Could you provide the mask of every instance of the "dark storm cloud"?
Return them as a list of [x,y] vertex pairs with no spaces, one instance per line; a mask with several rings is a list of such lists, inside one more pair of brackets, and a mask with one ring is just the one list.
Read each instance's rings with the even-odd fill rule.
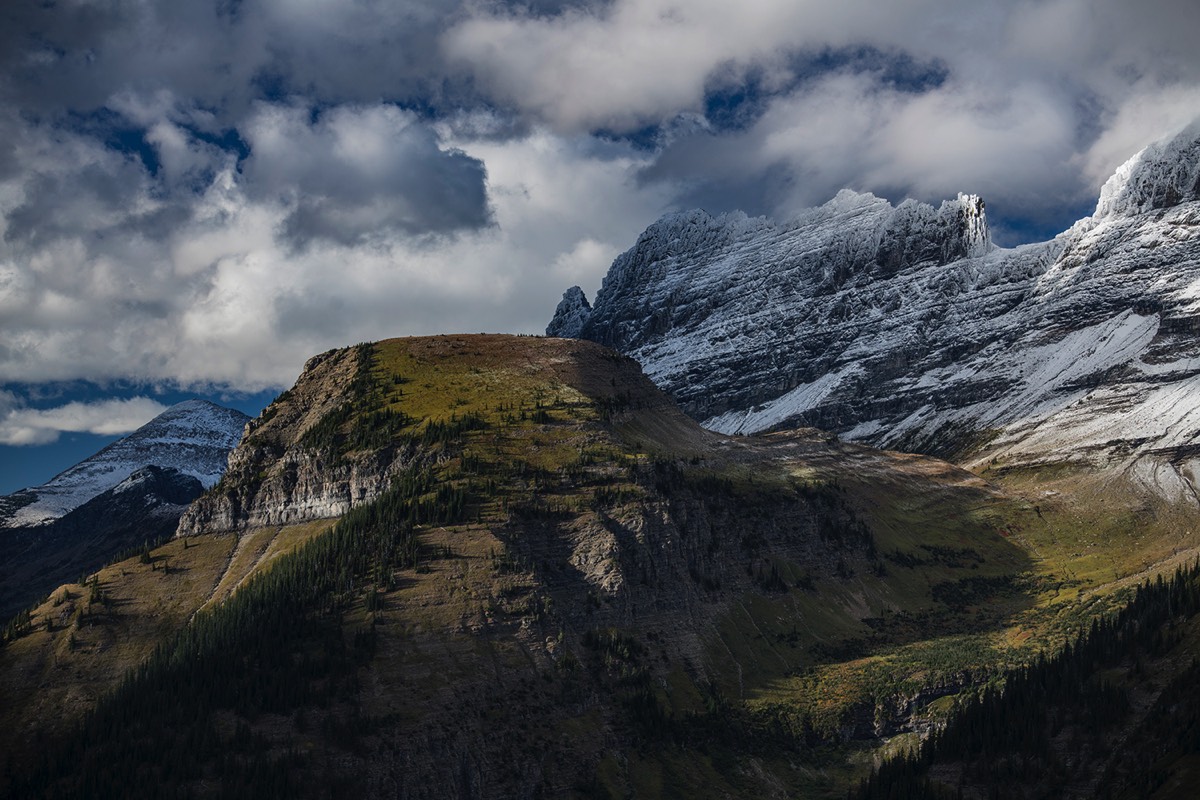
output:
[[482,226],[488,223],[484,164],[460,151],[441,149],[435,135],[411,113],[392,106],[342,107],[320,114],[314,121],[308,108],[263,105],[243,129],[251,151],[242,168],[247,192],[252,199],[282,198],[291,207],[282,226],[288,240],[301,246],[318,237],[349,246],[389,233],[445,233]]
[[438,68],[437,37],[456,10],[454,4],[380,1],[296,3],[286,2],[226,3],[152,1],[78,5],[66,10],[58,5],[18,0],[8,11],[4,46],[5,95],[32,113],[53,114],[65,108],[85,111],[104,107],[119,90],[142,95],[166,89],[187,106],[208,110],[214,125],[233,125],[257,98],[297,94],[328,103],[377,101],[381,97],[399,99],[458,91]]
[[107,236],[138,236],[154,239],[165,238],[191,217],[190,205],[183,203],[157,203],[141,210],[129,211],[138,206],[146,189],[144,170],[140,163],[123,160],[115,164],[89,164],[68,175],[38,175],[26,184],[24,202],[8,213],[6,237],[9,241],[34,250],[62,239],[101,239]]

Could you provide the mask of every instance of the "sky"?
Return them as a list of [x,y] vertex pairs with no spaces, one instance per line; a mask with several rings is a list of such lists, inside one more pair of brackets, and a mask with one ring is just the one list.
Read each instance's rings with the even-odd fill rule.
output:
[[442,332],[541,332],[565,288],[577,283],[592,298],[612,260],[661,214],[699,206],[715,213],[738,209],[783,220],[845,188],[936,203],[961,191],[984,196],[995,241],[1004,245],[1049,238],[1092,210],[1102,181],[1141,147],[1180,128],[1200,113],[1200,5],[1191,0],[832,1],[500,0],[192,0],[7,0],[0,11],[0,493],[38,483],[180,399],[199,395],[254,413],[296,378],[309,355],[361,341]]

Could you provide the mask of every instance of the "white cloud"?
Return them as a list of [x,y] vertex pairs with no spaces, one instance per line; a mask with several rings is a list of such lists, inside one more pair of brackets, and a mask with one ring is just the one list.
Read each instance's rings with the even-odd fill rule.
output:
[[589,237],[579,240],[569,252],[563,252],[556,257],[552,266],[553,273],[564,286],[584,284],[594,284],[596,276],[604,274],[611,263],[624,248],[600,242]]
[[[684,204],[784,214],[827,199],[844,186],[935,201],[959,191],[980,192],[994,211],[1048,218],[1091,198],[1112,168],[1153,139],[1179,126],[1200,109],[1199,7],[1191,0],[1012,0],[975,4],[938,0],[818,2],[813,0],[555,2],[454,4],[373,0],[212,4],[150,2],[91,6],[85,16],[25,3],[0,36],[0,382],[124,378],[184,384],[228,384],[247,391],[289,383],[311,353],[365,339],[460,330],[540,331],[566,285],[579,282],[592,296],[611,260],[661,213]],[[755,98],[737,126],[707,117],[706,94],[718,85],[735,96],[754,81]],[[601,138],[595,130],[637,131],[644,125],[662,133],[649,148]],[[913,86],[888,74],[890,64],[909,63],[935,77]],[[864,51],[874,55],[846,65],[837,58]]]
[[669,145],[648,173],[654,178],[733,185],[743,182],[775,188],[766,210],[784,216],[825,201],[845,186],[899,199],[910,195],[933,203],[962,191],[982,194],[991,205],[1042,213],[1080,199],[1086,189],[1071,161],[1077,153],[1073,118],[1057,99],[1038,86],[1020,87],[1008,93],[990,93],[987,87],[965,86],[953,79],[923,93],[878,86],[872,75],[839,71],[811,81],[801,89],[772,101],[762,115],[744,131],[701,133]]
[[738,4],[707,0],[680,4],[671,0],[619,0],[550,17],[483,3],[445,33],[442,43],[449,58],[471,70],[475,79],[507,101],[564,130],[585,130],[600,126],[632,127],[669,119],[684,109],[698,109],[708,77],[731,64],[770,66],[787,53],[867,46],[945,62],[964,84],[986,86],[995,94],[1035,82],[1094,93],[1101,104],[1120,103],[1140,78],[1193,84],[1200,75],[1200,57],[1192,36],[1200,23],[1200,7],[1190,0],[1157,0],[1135,5],[1119,0],[1004,0],[966,5],[955,0],[902,0],[886,3],[855,0],[834,4],[812,0],[750,0]]
[[64,432],[83,432],[104,435],[117,435],[132,432],[166,410],[160,403],[145,397],[87,403],[75,401],[58,407],[41,409],[22,407],[12,393],[0,392],[0,445],[38,445],[52,443]]
[[[389,173],[390,146],[414,123],[409,116],[358,108],[330,115],[329,128],[297,132],[291,108],[252,133],[263,162],[240,171],[229,164],[213,175],[203,193],[192,195],[181,220],[157,236],[110,237],[131,224],[115,207],[94,236],[78,231],[37,246],[0,241],[0,308],[13,309],[0,350],[0,382],[123,377],[191,386],[217,384],[250,391],[290,384],[307,357],[330,347],[390,336],[476,330],[541,332],[567,279],[595,291],[612,257],[668,206],[671,191],[663,185],[639,186],[635,177],[648,158],[626,145],[597,143],[589,137],[563,138],[538,130],[516,139],[477,138],[481,126],[442,127],[434,150],[470,164],[486,163],[492,224],[447,235],[411,235],[400,225],[368,226],[370,241],[313,236],[299,250],[286,233],[297,208],[297,187],[329,197],[350,191],[347,212],[369,219],[356,203],[378,190],[369,183],[342,189],[343,170]],[[288,154],[303,162],[304,148],[290,149],[291,142],[305,136],[320,136],[309,165],[289,163]],[[133,188],[131,207],[154,202],[152,193]]]
[[[447,32],[443,40],[448,57],[472,69],[475,78],[499,96],[564,130],[587,130],[598,127],[624,129],[667,120],[683,110],[699,109],[709,75],[731,63],[770,63],[786,52],[852,45],[877,45],[922,32],[941,3],[926,0],[882,4],[861,0],[850,0],[834,5],[817,1],[750,0],[738,3],[709,0],[680,4],[671,0],[618,0],[609,4],[550,17],[516,14],[511,9],[485,6]],[[944,19],[968,19],[957,4],[958,15]]]
[[1145,87],[1143,91],[1131,94],[1111,115],[1105,130],[1082,155],[1083,173],[1093,187],[1098,189],[1114,170],[1143,147],[1169,133],[1183,128],[1200,114],[1200,86],[1177,86]]
[[[1200,26],[1200,6],[1185,0],[1160,0],[1136,7],[1117,0],[1021,0],[966,5],[948,0],[906,0],[887,4],[851,2],[835,4],[765,0],[741,4],[702,2],[679,5],[669,0],[620,0],[547,18],[484,4],[445,34],[445,52],[497,96],[563,132],[605,127],[623,130],[670,121],[683,112],[700,112],[710,82],[758,70],[765,87],[784,79],[784,90],[764,101],[764,112],[749,131],[715,132],[677,139],[647,176],[686,180],[704,189],[693,196],[702,202],[749,196],[765,211],[788,214],[798,206],[822,201],[846,185],[934,201],[961,190],[980,191],[1013,214],[1034,217],[1086,202],[1111,170],[1140,147],[1180,126],[1199,111],[1200,55],[1190,34]],[[946,67],[945,83],[919,91],[889,83],[875,70],[790,76],[796,87],[786,89],[789,56],[865,47]]]

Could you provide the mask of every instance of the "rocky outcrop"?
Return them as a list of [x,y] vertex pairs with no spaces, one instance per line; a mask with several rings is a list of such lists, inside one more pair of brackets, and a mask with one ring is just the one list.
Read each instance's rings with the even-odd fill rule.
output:
[[285,454],[263,480],[227,488],[220,486],[202,498],[182,516],[176,535],[185,536],[214,532],[241,531],[258,527],[296,524],[313,520],[338,518],[357,504],[373,500],[386,487],[388,479],[403,465],[401,459],[370,458],[329,466],[319,457],[295,450]]
[[365,347],[331,350],[309,360],[294,387],[280,395],[259,417],[248,424],[242,443],[229,454],[227,471],[221,482],[190,507],[179,522],[178,535],[185,536],[208,532],[239,531],[262,526],[292,524],[341,516],[353,506],[373,499],[386,487],[388,480],[407,460],[409,454],[388,448],[343,457],[305,444],[305,434],[316,424],[350,400],[356,376],[367,356]]
[[[786,323],[804,298],[837,298],[842,291],[901,274],[919,266],[942,266],[992,251],[982,199],[964,194],[936,208],[911,200],[894,207],[876,196],[843,190],[830,202],[784,225],[735,213],[715,217],[698,210],[664,216],[640,236],[636,245],[614,261],[592,310],[580,330],[580,336],[631,353],[689,331],[726,323],[743,312],[782,317],[775,322]],[[576,286],[567,292],[559,309],[577,307],[586,300]],[[713,349],[703,346],[699,358]]]
[[591,313],[591,308],[581,288],[575,285],[566,291],[556,309],[553,317],[546,330],[546,335],[565,338],[578,338]]
[[1200,125],[1131,158],[1104,187],[1095,213],[1051,241],[1006,250],[990,245],[982,200],[964,194],[935,208],[909,200],[895,207],[878,198],[848,191],[784,224],[694,212],[664,217],[614,262],[580,335],[628,353],[693,416],[714,430],[738,434],[810,424],[874,445],[1014,464],[1069,459],[1124,468],[1168,495],[1192,496],[1192,474],[1200,474],[1200,365],[1194,334],[1200,323]]

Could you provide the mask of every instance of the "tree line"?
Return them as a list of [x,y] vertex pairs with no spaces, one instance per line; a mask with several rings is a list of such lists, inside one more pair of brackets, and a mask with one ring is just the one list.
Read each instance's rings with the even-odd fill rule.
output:
[[1091,776],[1105,770],[1096,793],[1105,798],[1146,796],[1168,779],[1174,760],[1200,751],[1200,700],[1194,698],[1194,679],[1200,675],[1195,659],[1164,691],[1139,731],[1127,731],[1122,748],[1110,753],[1111,743],[1131,721],[1130,681],[1117,679],[1121,673],[1140,680],[1144,662],[1163,656],[1183,638],[1182,623],[1200,611],[1200,563],[1178,568],[1168,580],[1161,575],[1140,585],[1120,612],[1093,620],[1089,629],[1059,652],[1011,672],[1004,681],[960,702],[945,726],[912,752],[891,760],[872,773],[852,796],[865,800],[960,797],[962,786],[952,788],[930,777],[934,765],[958,765],[962,784],[987,787],[991,797],[1054,797],[1085,769]]
[[413,468],[400,475],[377,500],[351,510],[329,530],[279,560],[273,568],[252,578],[223,604],[197,614],[191,624],[160,646],[83,720],[61,748],[50,748],[28,774],[10,777],[8,788],[13,796],[66,797],[186,796],[200,779],[218,780],[221,796],[236,796],[249,786],[270,787],[269,796],[289,787],[306,796],[355,778],[322,771],[293,786],[305,757],[290,751],[279,755],[265,738],[238,727],[242,747],[235,748],[217,723],[217,711],[225,709],[250,722],[265,713],[304,716],[307,709],[326,709],[318,713],[324,738],[350,742],[372,723],[357,710],[357,668],[374,654],[373,620],[347,632],[346,611],[361,600],[391,587],[396,571],[416,567],[423,555],[416,535],[420,526],[455,523],[464,518],[467,505],[467,487],[438,484],[429,468]]

